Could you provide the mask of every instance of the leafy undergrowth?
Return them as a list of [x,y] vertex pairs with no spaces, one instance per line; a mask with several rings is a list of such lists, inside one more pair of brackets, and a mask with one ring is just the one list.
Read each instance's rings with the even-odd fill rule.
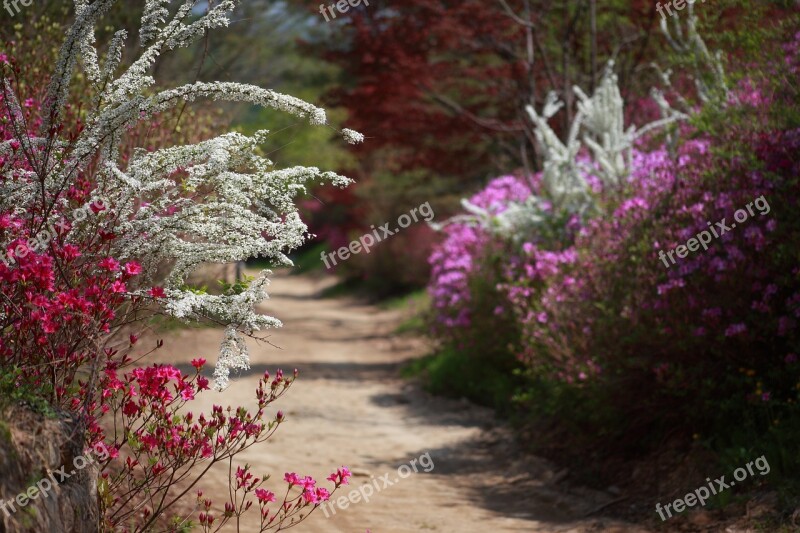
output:
[[490,364],[481,364],[461,351],[451,348],[445,348],[437,353],[413,360],[403,368],[402,373],[405,377],[420,377],[427,391],[434,394],[457,398],[465,398],[476,404],[494,408],[499,414],[510,415],[513,411],[512,393],[520,384],[520,380],[515,376],[497,368]]

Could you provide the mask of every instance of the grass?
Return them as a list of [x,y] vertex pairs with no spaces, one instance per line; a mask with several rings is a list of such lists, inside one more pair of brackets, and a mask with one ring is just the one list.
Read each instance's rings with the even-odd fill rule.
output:
[[496,409],[499,415],[506,416],[512,413],[514,408],[513,397],[520,384],[517,376],[501,369],[492,363],[453,347],[445,347],[435,353],[415,360],[405,366],[400,373],[407,378],[418,377],[422,378],[425,390],[433,394],[457,398],[466,398],[474,403]]
[[321,253],[329,251],[325,243],[317,243],[307,247],[290,256],[295,265],[291,272],[296,275],[324,270],[324,265],[320,258]]
[[405,312],[408,316],[401,322],[395,330],[395,334],[424,334],[428,329],[428,318],[430,306],[430,297],[425,289],[419,289],[405,295],[396,296],[383,301],[378,305],[385,310],[397,310]]
[[9,406],[22,404],[27,406],[34,412],[49,418],[55,418],[56,414],[52,407],[46,398],[50,396],[50,392],[49,388],[44,388],[44,390],[34,389],[20,378],[22,371],[16,367],[11,367],[4,370],[0,375],[0,413],[3,413]]

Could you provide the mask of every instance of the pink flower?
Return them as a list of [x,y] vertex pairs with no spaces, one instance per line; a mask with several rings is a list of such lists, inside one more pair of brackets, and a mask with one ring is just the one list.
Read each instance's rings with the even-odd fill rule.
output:
[[108,257],[99,262],[99,267],[109,271],[114,272],[118,271],[120,266],[119,262],[113,258]]
[[132,401],[128,401],[123,408],[123,414],[129,417],[135,415],[139,412],[139,407]]
[[255,490],[255,494],[260,502],[276,502],[275,494],[270,491],[260,488]]
[[729,337],[745,333],[747,330],[747,326],[742,323],[738,323],[730,326],[725,330],[725,337]]
[[296,473],[292,472],[293,473],[285,473],[284,480],[290,484],[291,485],[298,485],[300,484],[300,480]]
[[235,476],[237,480],[237,487],[242,487],[247,485],[249,481],[253,478],[253,475],[245,469],[241,467],[237,467],[237,470]]
[[126,292],[127,289],[125,283],[121,281],[117,280],[112,283],[111,289],[113,293],[122,293]]
[[320,502],[320,498],[317,490],[305,490],[302,495],[306,502],[315,504]]
[[191,386],[188,386],[181,390],[180,394],[182,398],[186,401],[188,401],[194,399],[195,395],[193,390]]
[[152,287],[147,293],[154,298],[166,298],[167,294],[168,293],[165,293],[163,288],[159,287]]
[[136,261],[131,261],[126,263],[124,269],[126,274],[131,275],[136,275],[142,272],[142,268],[140,264]]
[[191,360],[191,365],[198,370],[200,370],[206,363],[206,359],[202,358],[196,358]]
[[82,255],[79,250],[75,245],[71,244],[67,244],[63,246],[62,252],[63,258],[68,261],[74,260]]
[[316,481],[310,476],[305,476],[305,477],[299,480],[299,484],[303,486],[305,490],[309,491],[315,489]]
[[212,456],[213,454],[213,449],[208,443],[204,443],[202,447],[201,454],[203,458],[208,458]]
[[327,479],[337,484],[348,484],[348,480],[351,476],[351,473],[347,467],[343,466],[341,468],[337,469],[337,471],[330,475]]

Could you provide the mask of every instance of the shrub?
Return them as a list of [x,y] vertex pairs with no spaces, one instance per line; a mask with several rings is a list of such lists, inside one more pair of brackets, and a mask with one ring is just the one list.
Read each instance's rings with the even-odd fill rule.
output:
[[[146,1],[137,48],[141,53],[125,66],[121,60],[128,32],[116,31],[103,55],[95,46],[95,30],[115,0],[75,1],[75,20],[67,32],[49,79],[11,54],[25,49],[13,44],[0,57],[0,284],[0,370],[11,371],[55,407],[71,411],[80,420],[85,447],[104,446],[109,452],[98,484],[104,529],[147,530],[169,518],[177,501],[200,480],[212,463],[234,459],[239,452],[269,437],[284,418],[280,412],[270,422],[264,409],[287,389],[294,378],[263,376],[257,391],[258,411],[215,407],[213,412],[195,417],[183,408],[211,384],[200,372],[204,361],[194,362],[198,372],[192,378],[169,366],[134,368],[128,353],[138,340],[131,327],[157,313],[188,321],[209,318],[226,327],[214,376],[216,390],[227,387],[230,368],[249,368],[245,337],[281,323],[275,318],[258,315],[253,307],[266,297],[267,274],[226,287],[216,296],[185,286],[188,275],[202,263],[226,263],[260,255],[280,264],[290,264],[285,253],[303,243],[308,234],[294,203],[308,181],[321,180],[344,186],[347,178],[305,166],[277,170],[258,150],[266,131],[247,136],[232,133],[197,141],[171,135],[173,122],[161,121],[183,102],[199,99],[246,101],[306,118],[315,126],[326,123],[324,111],[299,99],[250,85],[199,82],[168,89],[156,89],[150,71],[160,53],[190,44],[211,29],[226,25],[237,1],[214,2],[203,16],[192,13],[193,2],[185,2],[170,11],[163,0]],[[216,530],[258,502],[264,530],[294,526],[331,494],[310,478],[286,474],[288,489],[281,505],[267,508],[275,498],[246,467],[237,469],[225,506],[212,514],[212,501],[203,499],[198,519],[204,530]],[[348,471],[342,468],[330,477],[334,489],[347,481]],[[363,139],[354,131],[340,132],[351,143]]]

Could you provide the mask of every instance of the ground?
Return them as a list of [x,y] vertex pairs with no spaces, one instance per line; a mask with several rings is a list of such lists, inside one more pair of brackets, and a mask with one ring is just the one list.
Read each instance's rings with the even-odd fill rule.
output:
[[[277,274],[270,285],[270,300],[259,310],[280,318],[285,326],[271,333],[270,344],[251,345],[252,370],[233,379],[226,392],[201,394],[192,409],[210,411],[212,404],[252,405],[257,378],[265,371],[300,369],[299,378],[287,395],[271,407],[284,410],[288,418],[273,439],[240,457],[258,472],[271,473],[280,480],[285,470],[322,479],[340,465],[347,465],[354,473],[349,489],[372,483],[378,487],[368,502],[361,500],[326,516],[320,509],[294,530],[300,532],[337,531],[378,533],[432,531],[447,532],[646,531],[640,528],[595,517],[596,513],[615,498],[612,494],[568,486],[563,480],[564,473],[544,460],[521,453],[510,431],[488,410],[461,401],[438,398],[425,393],[418,385],[398,377],[403,363],[426,352],[425,340],[393,333],[403,318],[403,311],[383,309],[346,298],[319,298],[319,292],[333,280]],[[220,329],[180,329],[161,336],[166,342],[158,357],[182,367],[199,355],[213,362],[222,337]],[[201,482],[203,488],[210,496],[227,489],[227,469],[218,469]],[[417,471],[400,480],[397,468],[417,459]],[[255,523],[242,524],[241,532],[258,531]],[[392,486],[385,486],[386,473]],[[276,478],[273,488],[282,486]]]

